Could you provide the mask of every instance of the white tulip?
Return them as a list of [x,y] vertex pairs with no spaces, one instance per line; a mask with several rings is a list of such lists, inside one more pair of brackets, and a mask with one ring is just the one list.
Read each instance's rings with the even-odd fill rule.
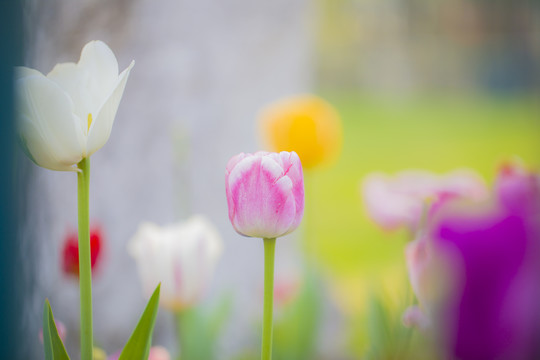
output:
[[161,282],[160,305],[174,311],[178,311],[191,306],[200,299],[209,282],[222,249],[221,237],[211,223],[202,216],[194,216],[184,222],[164,227],[160,227],[152,223],[142,223],[128,246],[128,252],[136,260],[145,295],[149,297],[159,282]]
[[133,62],[122,73],[118,74],[118,64],[115,56],[109,47],[101,41],[91,41],[83,47],[79,63],[59,63],[45,76],[37,70],[24,67],[16,67],[16,85],[18,130],[23,147],[28,156],[38,165],[52,170],[69,171],[76,171],[78,163],[102,147],[108,140],[114,120]]

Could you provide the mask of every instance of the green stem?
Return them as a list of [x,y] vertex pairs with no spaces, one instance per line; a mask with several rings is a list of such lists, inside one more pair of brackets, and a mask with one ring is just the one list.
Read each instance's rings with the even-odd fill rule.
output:
[[201,359],[210,360],[215,358],[213,353],[214,347],[214,339],[209,335],[207,325],[207,319],[203,317],[197,308],[193,307],[188,307],[176,313],[178,329],[177,333],[180,350],[178,360],[194,360]]
[[178,329],[177,333],[178,339],[178,343],[180,350],[178,360],[189,360],[193,358],[193,347],[191,335],[193,330],[197,329],[190,329],[190,325],[194,324],[192,320],[193,320],[193,314],[191,309],[184,309],[176,313]]
[[81,360],[92,360],[93,356],[92,308],[92,288],[91,265],[90,235],[89,232],[89,188],[90,166],[89,158],[84,158],[78,165],[79,172],[77,173],[78,185],[78,226],[79,262],[80,309],[81,325],[80,337],[81,335]]
[[264,244],[264,296],[263,323],[262,336],[261,359],[264,360],[270,360],[272,351],[272,339],[273,317],[273,305],[274,273],[275,243],[277,239],[274,238],[263,238]]

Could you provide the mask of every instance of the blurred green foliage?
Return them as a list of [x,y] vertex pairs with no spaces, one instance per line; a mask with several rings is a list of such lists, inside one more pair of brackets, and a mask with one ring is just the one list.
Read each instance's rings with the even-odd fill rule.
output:
[[178,331],[177,333],[180,352],[177,360],[216,359],[216,350],[215,346],[218,338],[226,322],[230,320],[230,315],[232,304],[232,298],[229,294],[217,300],[218,302],[209,308],[196,307],[188,308],[176,314]]

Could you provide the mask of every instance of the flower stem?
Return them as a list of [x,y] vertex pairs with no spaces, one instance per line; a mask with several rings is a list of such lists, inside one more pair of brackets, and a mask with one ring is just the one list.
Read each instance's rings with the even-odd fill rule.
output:
[[178,342],[180,349],[178,360],[207,359],[214,359],[213,350],[213,340],[208,336],[206,319],[202,317],[196,308],[192,307],[188,307],[181,310],[176,313],[177,321],[177,330]]
[[261,359],[264,360],[270,360],[272,351],[272,339],[273,317],[273,307],[274,269],[275,247],[276,238],[263,238],[264,244],[264,296],[263,323],[262,336]]
[[89,188],[90,166],[89,158],[85,158],[77,165],[80,170],[77,174],[78,184],[78,225],[79,273],[81,324],[80,322],[81,329],[80,333],[81,339],[81,360],[92,360],[93,356],[92,308],[92,289],[91,266],[90,233],[89,235]]

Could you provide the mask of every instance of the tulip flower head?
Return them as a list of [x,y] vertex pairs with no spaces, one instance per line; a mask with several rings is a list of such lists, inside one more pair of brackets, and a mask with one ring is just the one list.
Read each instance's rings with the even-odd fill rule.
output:
[[304,189],[302,167],[299,156],[294,152],[284,152],[278,153],[258,152],[254,154],[242,153],[233,157],[227,164],[225,180],[226,194],[228,204],[229,218],[234,228],[239,234],[250,237],[269,238],[275,238],[283,236],[295,230],[299,225],[303,215],[304,207]]
[[[62,269],[65,274],[79,277],[79,249],[78,234],[74,232],[67,236],[62,249]],[[102,248],[103,238],[101,229],[98,227],[93,227],[90,232],[90,245],[91,267],[93,273],[95,269],[95,267],[99,260],[102,252]]]
[[46,76],[36,70],[24,67],[16,68],[16,84],[18,131],[23,148],[29,157],[38,165],[48,169],[64,171],[77,171],[76,165],[84,158],[88,157],[103,146],[109,138],[115,117],[133,62],[119,75],[117,61],[114,54],[106,44],[100,41],[91,41],[83,47],[79,63],[59,63]]
[[328,163],[335,159],[341,150],[343,138],[341,121],[339,115],[332,105],[317,96],[311,95],[301,95],[282,100],[269,105],[260,114],[260,126],[262,135],[265,142],[273,151],[295,151],[299,156],[304,167],[308,169],[324,163]]
[[465,169],[456,171],[443,175],[438,175],[425,171],[417,171],[411,170],[402,172],[393,177],[379,173],[372,173],[363,180],[361,189],[368,213],[374,222],[386,230],[393,230],[405,226],[412,230],[416,230],[428,201],[431,201],[430,213],[450,199],[465,198],[477,201],[485,199],[488,193],[486,185],[480,176],[474,172]]
[[217,231],[211,223],[202,216],[195,216],[184,222],[163,227],[150,223],[143,223],[129,243],[128,250],[131,256],[136,260],[145,295],[149,298],[156,285],[161,282],[160,304],[173,311],[178,311],[191,306],[200,299],[210,280],[216,263],[222,251],[221,239]]

